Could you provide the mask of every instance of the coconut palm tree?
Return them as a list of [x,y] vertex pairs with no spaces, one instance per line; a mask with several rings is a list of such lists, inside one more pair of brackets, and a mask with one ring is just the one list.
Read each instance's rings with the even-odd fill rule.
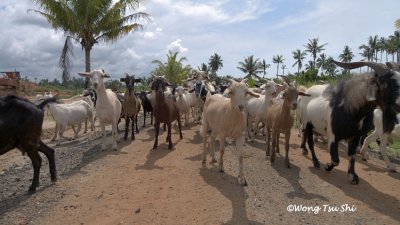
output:
[[299,50],[301,49],[296,49],[298,50],[292,52],[293,56],[294,60],[295,58],[295,63],[291,66],[293,67],[297,65],[298,69],[298,73],[297,74],[299,75],[300,70],[302,67],[303,60],[304,60],[307,54],[306,52]]
[[256,74],[261,73],[262,73],[262,69],[259,62],[259,58],[254,59],[254,56],[252,55],[245,58],[244,61],[239,62],[237,68],[243,72],[247,74],[246,75],[244,78],[252,78],[252,76],[253,76],[259,79],[260,77]]
[[287,67],[285,64],[282,64],[281,68],[283,72],[283,75],[285,75],[285,72],[284,72]]
[[340,61],[341,59],[341,61],[346,63],[351,62],[354,56],[354,55],[351,49],[347,44],[344,48],[343,53],[341,53],[338,57]]
[[315,68],[314,63],[312,60],[309,60],[307,64],[305,64],[305,70],[315,69],[313,68]]
[[320,45],[319,44],[319,39],[317,38],[312,38],[314,39],[309,39],[309,43],[303,46],[306,47],[306,52],[310,52],[313,58],[313,62],[312,66],[315,66],[316,64],[316,62],[317,54],[325,50],[324,47],[325,45],[326,47],[327,43]]
[[[382,63],[382,58],[383,54],[386,50],[387,43],[387,39],[385,37],[381,37],[378,42],[378,51],[380,51],[380,60]],[[387,62],[387,58],[386,56],[386,60]]]
[[329,75],[332,76],[335,74],[336,67],[337,67],[335,63],[332,61],[334,61],[332,57],[328,57],[327,61],[326,70]]
[[284,60],[283,55],[277,55],[273,57],[273,63],[276,63],[277,65],[277,71],[276,75],[278,79],[279,68],[279,64],[282,63],[283,63]]
[[266,63],[266,60],[264,59],[260,62],[260,66],[263,72],[263,78],[265,78],[267,67],[268,69],[271,65]]
[[[353,60],[354,55],[349,46],[347,44],[344,48],[343,53],[342,53],[338,56],[339,60],[346,63],[351,62],[352,58]],[[347,69],[345,69],[345,73],[347,73],[350,71]]]
[[316,62],[316,67],[321,69],[321,73],[324,74],[324,70],[328,69],[327,68],[328,60],[327,62],[327,57],[325,53],[323,53],[319,55],[319,57]]
[[374,58],[377,63],[377,59],[378,43],[378,35],[374,35],[376,36],[369,36],[368,41],[368,45],[370,48],[372,52],[373,57],[372,60],[373,62]]
[[[72,56],[72,44],[71,40],[79,42],[85,52],[85,71],[89,72],[91,68],[90,54],[94,45],[100,42],[113,42],[131,32],[142,28],[142,25],[138,21],[149,18],[149,14],[142,12],[135,12],[139,7],[140,0],[120,0],[116,2],[109,0],[93,0],[89,1],[75,0],[35,0],[40,10],[32,9],[28,10],[39,14],[47,20],[56,31],[63,31],[67,36],[62,52],[59,63],[63,71],[62,77],[64,81],[68,80],[71,65],[70,56]],[[86,80],[86,88],[90,81]],[[127,10],[132,13],[126,15]]]
[[208,76],[208,74],[210,70],[210,69],[207,64],[203,63],[201,65],[197,67],[199,69],[197,70],[204,71]]
[[216,53],[210,57],[208,64],[210,69],[213,75],[214,74],[219,70],[219,69],[223,67],[223,59],[222,61],[221,56]]
[[157,67],[153,72],[154,75],[164,75],[167,80],[173,84],[180,84],[181,81],[187,78],[191,68],[189,65],[183,66],[183,62],[188,60],[187,59],[186,57],[182,57],[178,59],[178,52],[172,53],[174,52],[169,51],[167,55],[167,60],[164,64],[162,61],[158,60],[154,60],[151,62],[157,65]]
[[393,53],[393,62],[394,60],[394,55],[396,55],[397,59],[397,63],[400,63],[400,31],[395,31],[394,34],[389,36],[390,42],[391,42],[391,46]]

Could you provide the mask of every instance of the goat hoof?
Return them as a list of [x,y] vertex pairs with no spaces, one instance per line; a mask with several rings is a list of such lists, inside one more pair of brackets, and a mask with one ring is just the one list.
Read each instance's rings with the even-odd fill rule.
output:
[[56,182],[57,181],[57,177],[56,176],[52,176],[51,179],[52,182]]
[[348,173],[348,176],[351,182],[351,184],[355,185],[359,184],[359,180],[358,175],[350,173]]
[[320,162],[319,161],[315,161],[314,163],[314,167],[318,169],[320,169]]
[[239,178],[239,184],[242,186],[247,186],[247,182],[246,179],[242,178]]
[[329,172],[330,171],[335,167],[332,163],[330,163],[325,166],[325,170]]
[[397,170],[393,168],[392,167],[389,171],[393,173],[397,173]]
[[362,160],[362,161],[367,162],[367,159],[363,157]]
[[222,169],[220,169],[220,173],[224,173],[224,170]]
[[135,140],[135,138],[136,137],[132,136],[131,140]]
[[36,187],[33,187],[31,186],[28,191],[28,194],[32,194],[36,192]]

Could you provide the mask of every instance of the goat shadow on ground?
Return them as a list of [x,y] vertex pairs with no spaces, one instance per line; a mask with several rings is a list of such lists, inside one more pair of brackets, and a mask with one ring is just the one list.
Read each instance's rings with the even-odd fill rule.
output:
[[228,174],[218,172],[218,169],[215,168],[209,169],[203,164],[202,168],[200,168],[200,174],[206,183],[211,186],[215,188],[228,199],[230,200],[232,207],[232,217],[229,221],[224,224],[229,225],[246,224],[259,225],[263,224],[255,221],[251,221],[247,216],[246,209],[246,200],[248,196],[244,187],[239,184],[237,178]]
[[[323,201],[327,201],[329,200],[325,197],[321,195],[308,192],[303,187],[299,182],[302,178],[300,176],[300,168],[297,166],[291,163],[289,168],[287,168],[284,162],[284,156],[280,156],[282,157],[276,157],[275,161],[273,164],[269,164],[269,166],[273,167],[281,177],[286,179],[290,184],[293,188],[293,191],[286,193],[286,196],[291,199],[297,198],[306,199],[304,200],[318,199]],[[269,156],[267,160],[269,161]]]
[[157,149],[150,149],[146,157],[146,162],[142,165],[136,165],[135,170],[152,170],[154,169],[163,170],[164,168],[157,165],[156,164],[156,163],[158,160],[163,158],[173,151],[174,150],[169,150],[167,144],[160,144]]
[[[340,189],[348,196],[354,199],[367,205],[373,209],[394,219],[395,220],[400,221],[400,216],[398,206],[399,203],[397,198],[386,194],[381,192],[376,189],[365,180],[360,177],[360,183],[357,185],[352,185],[347,178],[347,173],[341,170],[335,169],[328,174],[324,171],[323,173],[312,168],[310,168],[311,173],[315,174],[321,179]],[[342,180],[342,182],[338,182],[338,180]]]

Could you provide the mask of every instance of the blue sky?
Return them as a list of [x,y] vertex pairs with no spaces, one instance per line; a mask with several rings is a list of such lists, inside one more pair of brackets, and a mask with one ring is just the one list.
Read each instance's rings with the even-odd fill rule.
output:
[[[279,54],[284,56],[287,71],[294,72],[298,69],[293,67],[292,51],[298,49],[305,50],[304,46],[310,38],[319,38],[321,44],[327,43],[324,53],[337,59],[345,45],[349,45],[355,55],[355,60],[360,60],[358,46],[366,43],[371,34],[386,37],[394,33],[394,21],[400,17],[400,1],[396,0],[304,0],[300,1],[270,0],[212,0],[208,1],[192,0],[148,0],[143,2],[141,10],[152,14],[152,20],[145,24],[144,30],[130,34],[114,43],[100,43],[92,49],[92,68],[102,68],[109,72],[115,79],[122,77],[125,72],[133,73],[146,77],[154,67],[150,61],[157,59],[164,61],[167,50],[180,51],[180,55],[188,58],[187,63],[196,68],[203,62],[207,62],[212,54],[217,53],[222,56],[224,66],[219,74],[224,75],[228,74],[238,77],[245,75],[235,67],[247,56],[253,55],[257,58],[264,59],[272,66],[267,70],[269,78],[276,73],[276,65],[272,63],[272,56]],[[65,38],[65,33],[53,31],[44,19],[34,13],[27,13],[28,8],[37,8],[31,0],[1,0],[0,5],[0,50],[0,71],[19,70],[23,76],[52,79],[61,77],[58,60]],[[72,75],[84,70],[84,56],[80,46],[75,44]],[[312,59],[309,55],[307,61]]]

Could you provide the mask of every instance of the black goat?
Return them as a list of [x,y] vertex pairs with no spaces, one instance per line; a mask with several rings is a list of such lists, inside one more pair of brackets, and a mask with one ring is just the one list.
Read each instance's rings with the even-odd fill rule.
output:
[[48,98],[38,105],[35,105],[26,99],[13,95],[9,95],[4,97],[0,97],[0,155],[1,155],[17,147],[23,154],[27,153],[32,162],[34,171],[32,184],[29,189],[30,194],[31,193],[35,192],[39,182],[40,169],[42,160],[38,152],[39,151],[46,155],[49,162],[49,167],[52,181],[55,182],[57,180],[56,175],[56,170],[54,150],[41,141],[41,136],[44,113],[43,109],[47,103],[56,102],[56,98]]
[[143,91],[139,93],[139,97],[141,100],[141,102],[143,110],[144,116],[144,120],[143,127],[145,127],[146,115],[146,113],[149,113],[151,116],[151,126],[153,123],[153,108],[151,102],[151,101],[148,97],[146,92]]

